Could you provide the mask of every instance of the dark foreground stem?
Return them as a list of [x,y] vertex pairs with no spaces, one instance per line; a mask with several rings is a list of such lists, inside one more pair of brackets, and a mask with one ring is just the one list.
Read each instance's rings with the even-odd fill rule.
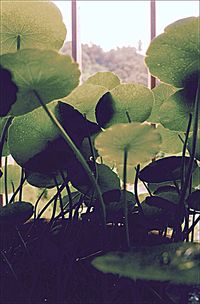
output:
[[103,200],[101,191],[97,183],[95,178],[92,173],[87,163],[82,155],[74,143],[59,122],[53,113],[48,109],[46,105],[42,100],[37,92],[38,91],[33,91],[39,102],[55,126],[58,128],[61,135],[72,150],[76,156],[77,160],[80,162],[86,173],[92,185],[96,191],[100,205],[101,205],[102,217],[102,221],[105,228],[106,226],[106,212],[104,202]]

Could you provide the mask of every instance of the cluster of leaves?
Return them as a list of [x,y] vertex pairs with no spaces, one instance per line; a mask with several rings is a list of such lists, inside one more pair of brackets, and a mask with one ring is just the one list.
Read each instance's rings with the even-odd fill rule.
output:
[[[195,214],[200,211],[199,202],[198,178],[199,170],[199,132],[198,128],[199,116],[198,104],[199,100],[198,80],[200,71],[197,65],[199,50],[197,46],[199,18],[188,18],[177,22],[166,28],[165,33],[157,37],[151,44],[147,53],[146,63],[151,73],[160,79],[163,83],[152,91],[141,84],[121,83],[119,78],[111,72],[101,72],[90,77],[83,84],[78,86],[80,74],[78,66],[69,56],[57,53],[65,39],[66,32],[59,11],[50,1],[32,3],[29,10],[24,2],[18,3],[13,2],[2,3],[2,39],[1,72],[10,76],[1,82],[2,88],[7,91],[3,96],[3,109],[0,122],[1,131],[1,154],[5,156],[10,154],[22,169],[20,182],[17,188],[12,178],[8,179],[8,165],[4,168],[1,180],[6,193],[6,205],[0,209],[0,223],[13,222],[13,214],[21,214],[21,208],[26,215],[21,216],[17,224],[26,221],[33,213],[39,219],[49,205],[53,204],[52,221],[68,216],[70,220],[78,217],[80,206],[85,205],[87,210],[82,217],[105,225],[119,223],[125,225],[126,245],[131,246],[130,222],[139,227],[146,236],[152,229],[164,234],[169,227],[173,229],[172,240],[184,240],[194,228],[196,221],[189,227],[188,220],[190,213]],[[23,185],[25,181],[38,188],[56,188],[56,193],[37,215],[38,199],[34,211],[31,204],[22,201]],[[141,204],[138,193],[138,183],[139,179],[145,186],[150,194]],[[160,151],[174,154],[182,151],[182,156],[169,156],[149,164],[157,156]],[[196,268],[196,247],[194,247],[195,254],[191,253],[195,260],[191,266],[189,278],[184,283],[193,283],[192,275]],[[105,267],[109,271],[127,276],[117,259],[113,269]],[[131,278],[150,279],[149,275],[137,276],[138,268],[131,263]],[[99,262],[93,264],[104,272],[104,268],[97,265],[107,265],[107,257],[101,257]],[[127,183],[132,177],[134,182],[134,195],[127,191]],[[14,193],[8,202],[8,182]],[[171,260],[171,249],[174,253],[174,247],[160,250],[168,253]],[[59,215],[54,216],[58,201],[60,209]],[[49,24],[49,20],[55,20],[56,30]],[[162,270],[160,275],[152,276],[152,279],[161,280]],[[179,267],[179,259],[172,267]],[[169,279],[170,268],[164,279]],[[67,197],[62,196],[65,188],[67,192]],[[14,201],[19,192],[19,202]],[[159,123],[158,129],[151,123]],[[71,185],[75,188],[75,192],[71,192]],[[12,11],[16,19],[11,19]],[[181,225],[184,221],[185,225],[183,231]],[[136,257],[132,254],[128,259]]]

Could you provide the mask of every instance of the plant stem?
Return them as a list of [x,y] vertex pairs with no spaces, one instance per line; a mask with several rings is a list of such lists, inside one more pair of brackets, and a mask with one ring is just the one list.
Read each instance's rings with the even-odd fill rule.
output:
[[55,126],[59,129],[60,133],[69,146],[72,150],[76,156],[77,159],[81,164],[87,174],[90,181],[96,191],[99,201],[101,205],[102,216],[102,220],[105,228],[106,226],[106,212],[104,202],[103,200],[101,191],[97,183],[95,178],[92,173],[87,163],[82,155],[74,143],[59,122],[55,116],[47,107],[42,100],[37,92],[38,91],[33,90],[33,91],[39,102]]
[[140,165],[138,164],[136,168],[136,174],[134,184],[134,191],[136,202],[138,206],[138,208],[141,214],[143,214],[143,210],[141,206],[141,204],[139,200],[138,193],[138,181],[139,177]]
[[20,49],[21,43],[21,37],[18,33],[17,38],[17,51],[21,50]]
[[188,124],[186,132],[185,139],[183,147],[182,155],[181,166],[181,189],[182,189],[185,179],[185,157],[187,146],[188,139],[190,130],[191,128],[192,119],[192,115],[190,112]]
[[196,225],[197,225],[200,220],[200,214],[195,221],[194,219],[194,221],[190,227],[190,228],[185,231],[183,231],[182,236],[182,240],[184,241],[187,237],[194,229]]
[[20,184],[13,194],[9,201],[9,204],[13,202],[14,202],[14,200],[17,194],[20,190],[21,186],[22,183],[23,185],[26,179],[25,176],[22,181],[21,180]]
[[126,188],[127,180],[127,164],[128,152],[126,148],[124,151],[124,158],[123,175],[123,187],[124,209],[125,223],[126,237],[128,249],[130,246],[130,241],[129,230],[128,217],[128,213],[127,196],[127,192]]
[[65,179],[63,172],[61,173],[65,186],[69,199],[69,221],[72,222],[73,214],[73,202],[71,193],[70,188],[68,184]]
[[7,184],[8,180],[7,175],[8,171],[7,173],[8,169],[8,158],[6,155],[5,160],[4,174],[4,178],[5,194],[5,202],[7,206],[8,204],[8,186]]
[[25,169],[21,168],[21,173],[20,184],[19,197],[19,201],[22,201],[23,187],[23,183],[22,182],[25,177],[24,174],[24,170]]
[[180,226],[181,228],[181,221],[183,216],[185,216],[185,200],[190,181],[192,175],[192,171],[194,162],[196,147],[197,137],[198,127],[199,111],[200,91],[200,80],[199,78],[198,83],[194,107],[193,126],[193,137],[191,153],[189,162],[188,169],[185,179],[185,181],[181,190],[180,196],[178,204],[179,208],[177,210],[177,223],[178,233],[176,233],[176,237],[175,240],[177,241],[182,238],[181,235],[182,232]]
[[63,203],[61,193],[59,190],[59,187],[56,177],[54,177],[54,181],[58,192],[58,194],[60,205],[60,211],[62,212],[60,212],[62,219],[65,219],[64,214]]
[[65,186],[66,185],[62,184],[57,192],[47,203],[40,212],[37,217],[38,220],[45,211],[51,204],[56,198],[57,197],[58,197],[59,192],[61,193],[65,187]]
[[128,111],[126,111],[126,115],[129,123],[131,123],[132,122]]
[[39,196],[35,203],[34,214],[34,220],[36,220],[36,217],[37,213],[36,215],[37,207],[40,201],[46,190],[46,187]]

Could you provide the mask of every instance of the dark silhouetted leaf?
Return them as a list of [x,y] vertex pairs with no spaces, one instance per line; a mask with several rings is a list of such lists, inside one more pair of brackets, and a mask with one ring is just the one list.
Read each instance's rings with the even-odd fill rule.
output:
[[[1,98],[0,105],[0,117],[2,116],[6,116],[9,112],[12,106],[16,101],[17,97],[18,88],[12,79],[12,75],[9,70],[2,68],[1,64],[0,67],[0,94]],[[0,129],[1,131],[1,126]]]
[[195,190],[197,191],[192,192],[187,199],[188,207],[195,210],[196,211],[200,211],[200,190]]
[[0,208],[0,225],[13,226],[24,223],[32,216],[33,212],[33,206],[31,203],[25,202],[14,202],[16,203],[5,205],[7,206],[1,207]]
[[[180,180],[181,176],[181,167],[182,157],[180,156],[172,156],[170,157],[166,157],[155,161],[151,163],[140,171],[139,176],[139,178],[143,181],[150,183],[160,183],[168,181],[179,180]],[[189,162],[190,158],[189,157],[185,157],[185,165],[187,169]],[[193,169],[197,166],[195,162]]]

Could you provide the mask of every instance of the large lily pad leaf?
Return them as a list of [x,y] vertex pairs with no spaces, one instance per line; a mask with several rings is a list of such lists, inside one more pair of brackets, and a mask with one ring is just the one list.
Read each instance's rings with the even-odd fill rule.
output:
[[[16,165],[11,165],[11,164],[7,166],[7,189],[8,193],[12,193],[13,191],[13,186],[15,190],[19,185],[20,183],[21,171],[20,167]],[[5,189],[4,178],[3,176],[0,180],[0,193],[3,194],[5,193]],[[5,168],[6,167],[2,167],[2,170],[4,176]]]
[[14,82],[12,80],[12,76],[10,72],[6,69],[2,68],[1,64],[0,67],[0,94],[1,98],[0,117],[2,116],[6,116],[10,110],[11,107],[15,102],[17,98],[17,94],[18,88]]
[[161,105],[162,105],[165,100],[166,100],[173,94],[177,91],[177,88],[174,87],[170,85],[163,83],[161,83],[152,90],[152,91],[154,95],[154,102],[151,114],[149,118],[148,119],[149,122],[156,123],[160,123],[159,113]]
[[[58,128],[54,125],[42,107],[41,107],[31,112],[19,117],[15,117],[9,131],[9,145],[11,153],[16,162],[30,171],[48,174],[58,170],[64,170],[71,158],[75,158],[73,152],[71,149],[60,135]],[[48,107],[55,115],[61,123],[68,134],[77,146],[80,146],[85,135],[84,132],[86,124],[86,120],[79,112],[69,105],[56,101],[49,104]]]
[[[27,182],[31,185],[35,187],[42,188],[52,188],[56,187],[56,181],[58,185],[64,182],[59,171],[55,172],[50,172],[49,174],[45,174],[40,172],[34,172],[26,170],[25,169],[25,174]],[[67,175],[68,174],[64,174],[66,178]]]
[[61,55],[54,51],[50,51],[33,49],[27,49],[11,54],[6,54],[1,57],[1,65],[12,72],[14,82],[15,82],[19,89],[17,96],[17,100],[10,110],[9,114],[14,116],[24,114],[40,106],[40,104],[34,93],[35,90],[45,104],[53,100],[58,99],[67,95],[78,85],[79,81],[80,72],[76,63],[73,63],[71,58],[66,55]]
[[[181,131],[186,132],[188,124],[189,118],[190,113],[194,114],[194,105],[196,90],[195,88],[193,92],[191,97],[187,92],[187,90],[191,90],[192,93],[192,90],[191,85],[189,85],[189,87],[181,90],[170,96],[161,106],[159,113],[160,121],[162,125],[166,128],[177,131]],[[190,129],[192,130],[193,125]],[[200,114],[199,116],[199,121],[200,119]]]
[[142,162],[146,162],[152,159],[156,155],[159,150],[160,145],[161,141],[159,133],[151,125],[145,124],[135,123],[119,124],[114,125],[98,135],[95,141],[95,146],[99,153],[104,159],[117,164],[124,164],[124,151],[126,150],[128,154],[127,164],[134,166]]
[[108,90],[107,88],[102,86],[88,83],[86,83],[82,85],[73,90],[70,95],[63,99],[62,100],[68,102],[66,103],[70,104],[84,115],[85,115],[87,119],[93,122],[96,122],[95,112],[95,108],[97,104],[100,99]]
[[[195,154],[195,158],[200,161],[200,129],[198,129],[197,136],[196,147]],[[192,149],[193,136],[191,135],[188,140],[188,148],[191,153]]]
[[[8,142],[11,154],[18,164],[22,166],[30,159],[35,155],[44,150],[49,141],[59,137],[59,133],[57,129],[52,122],[42,107],[38,108],[33,111],[22,116],[16,117],[13,120],[12,124],[9,129],[9,140]],[[56,103],[54,102],[48,106],[51,111],[57,116],[57,110]]]
[[96,108],[96,114],[97,122],[103,127],[108,127],[114,124],[119,123],[126,123],[129,121],[129,117],[132,122],[144,122],[148,118],[151,113],[152,108],[154,99],[153,94],[149,89],[142,85],[138,84],[121,84],[111,90],[109,94],[105,94],[99,102]]
[[0,208],[0,225],[13,226],[24,223],[32,216],[33,212],[33,206],[31,203],[27,202],[14,202],[16,203],[5,205],[7,206],[1,207]]
[[192,192],[187,199],[188,207],[193,209],[197,211],[200,211],[200,190],[195,190],[197,191]]
[[[106,215],[107,221],[116,222],[124,221],[124,191],[121,191],[120,199],[119,201],[111,202],[110,202],[105,205],[106,209]],[[134,194],[132,192],[126,191],[126,198],[127,202],[128,212],[130,214],[133,212],[136,202]]]
[[111,72],[97,72],[97,73],[93,75],[87,79],[86,83],[103,86],[107,88],[109,90],[111,90],[120,84],[120,78],[119,80],[118,76]]
[[[115,172],[113,171],[107,166],[103,164],[98,164],[96,165],[97,171],[97,181],[99,186],[105,202],[116,201],[120,200],[120,180]],[[70,174],[68,176],[73,186],[79,190],[81,192],[85,194],[89,195],[93,194],[91,192],[92,186],[85,172],[81,167],[82,166],[78,163],[73,168],[67,172]],[[77,177],[77,172],[79,173]]]
[[1,18],[1,54],[14,52],[17,50],[18,36],[20,37],[20,49],[29,48],[52,49],[59,50],[63,45],[66,35],[66,29],[62,20],[62,16],[56,5],[49,1],[31,1],[33,2],[28,1],[2,1],[0,10]]
[[[151,163],[140,171],[139,176],[139,178],[143,181],[150,183],[160,183],[169,181],[180,180],[181,178],[181,171],[182,157],[180,156],[173,156],[169,157],[166,157],[155,161]],[[185,163],[186,171],[189,164],[190,157],[185,157]],[[195,170],[197,166],[195,162],[192,169]]]
[[179,193],[177,191],[176,187],[168,185],[166,186],[162,186],[158,188],[154,191],[154,195],[158,196],[169,201],[175,203],[173,204],[177,204],[179,201]]
[[164,33],[160,35],[152,41],[147,51],[147,56],[145,60],[151,74],[157,77],[162,81],[180,88],[184,86],[185,79],[190,75],[200,70],[199,63],[199,54],[200,50],[199,41],[199,17],[189,17],[177,21],[171,24],[165,28]]
[[[143,213],[144,217],[142,217],[138,218],[140,225],[141,226],[145,227],[148,231],[157,230],[162,230],[170,226],[170,227],[173,226],[174,222],[174,212],[172,215],[172,212],[160,207],[146,203],[146,201],[148,197],[146,197],[144,203],[143,201],[141,207],[142,205]],[[158,201],[160,199],[157,199],[157,203]],[[155,201],[156,203],[156,198]]]
[[180,132],[172,131],[163,127],[162,125],[158,125],[157,128],[157,129],[161,136],[162,140],[161,146],[160,150],[165,153],[170,153],[175,154],[180,153],[183,149],[183,143],[179,137],[180,135],[183,140],[185,139],[185,136],[183,132]]
[[196,243],[175,243],[173,244],[169,244],[152,247],[134,248],[129,252],[112,252],[96,258],[92,262],[93,266],[105,273],[111,273],[126,277],[135,280],[137,279],[144,280],[171,282],[177,284],[197,285],[200,283],[199,270],[199,265],[200,245]]

